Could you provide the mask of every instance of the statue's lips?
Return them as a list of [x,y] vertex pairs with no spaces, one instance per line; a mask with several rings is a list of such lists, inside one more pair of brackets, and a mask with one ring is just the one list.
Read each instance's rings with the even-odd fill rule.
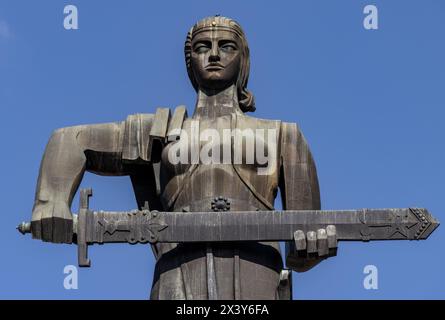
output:
[[205,70],[208,71],[219,71],[224,69],[224,67],[220,65],[218,65],[214,64],[216,65],[209,65],[205,67]]

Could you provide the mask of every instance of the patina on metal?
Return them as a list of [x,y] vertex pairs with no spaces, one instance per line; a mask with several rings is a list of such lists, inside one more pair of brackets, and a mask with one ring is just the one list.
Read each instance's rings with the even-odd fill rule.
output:
[[[77,243],[80,266],[89,266],[88,246],[97,243],[119,242],[132,244],[150,243],[156,259],[156,264],[151,295],[151,299],[292,299],[291,269],[298,272],[307,271],[323,260],[336,255],[338,240],[412,240],[426,239],[438,225],[438,221],[431,216],[426,209],[373,209],[322,211],[316,167],[305,138],[295,123],[261,119],[244,115],[255,110],[254,96],[247,88],[250,67],[249,50],[244,32],[235,20],[219,16],[204,18],[189,30],[185,44],[185,58],[188,75],[198,95],[194,113],[190,118],[184,106],[177,107],[172,113],[169,108],[158,108],[155,114],[135,114],[120,122],[68,127],[56,130],[49,140],[41,164],[31,222],[18,225],[19,232],[32,234],[33,238],[55,243]],[[81,203],[78,215],[71,214],[72,200],[86,171],[106,176],[130,176],[138,206],[137,210],[126,212],[90,211],[88,202],[91,190],[81,190]],[[196,157],[204,141],[192,139],[209,129],[215,130],[221,137],[228,128],[233,135],[228,141],[212,141],[212,155],[215,150],[229,150],[232,154],[228,162],[206,162]],[[256,158],[251,162],[237,162],[237,156],[243,160],[258,152],[259,144],[249,151],[241,149],[241,154],[235,154],[247,138],[242,135],[244,129],[251,129],[255,139],[264,131],[273,132],[260,140],[268,155],[266,164]],[[187,150],[188,163],[172,163],[170,155],[183,148]],[[278,241],[286,241],[286,269],[283,264]],[[279,189],[284,210],[274,211],[274,202]],[[259,174],[266,167],[267,174]]]
[[[386,209],[333,210],[285,210],[263,211],[239,211],[234,214],[221,209],[214,212],[161,212],[147,208],[123,212],[91,211],[88,207],[88,199],[92,194],[92,189],[82,189],[79,215],[75,214],[73,236],[79,248],[79,267],[90,267],[90,261],[87,254],[87,245],[110,243],[146,244],[188,242],[208,242],[286,241],[312,254],[317,253],[321,256],[327,255],[329,250],[336,250],[338,241],[405,240],[426,240],[439,225],[438,221],[424,208]],[[299,244],[308,231],[326,229],[326,237],[317,237],[318,244],[307,246],[306,240]],[[22,234],[31,233],[31,223],[22,223],[17,228]],[[291,260],[295,258],[289,251],[286,259]]]

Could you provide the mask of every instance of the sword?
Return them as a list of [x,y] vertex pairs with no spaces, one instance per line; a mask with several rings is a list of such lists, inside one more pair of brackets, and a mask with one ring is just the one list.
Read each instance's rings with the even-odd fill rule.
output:
[[[298,229],[304,232],[313,231],[335,225],[337,241],[405,240],[425,240],[439,225],[439,221],[423,208],[369,209],[347,210],[294,210],[217,212],[162,212],[148,209],[148,203],[143,209],[122,212],[104,211],[93,211],[89,209],[89,198],[92,194],[92,189],[82,189],[80,195],[80,206],[79,213],[73,216],[74,239],[77,241],[79,266],[89,267],[91,262],[88,258],[88,246],[93,244],[116,243],[142,244],[147,243],[154,244],[160,242],[178,243],[182,242],[197,243],[201,242],[294,241],[294,234]],[[31,233],[31,222],[23,222],[17,228],[22,234]]]

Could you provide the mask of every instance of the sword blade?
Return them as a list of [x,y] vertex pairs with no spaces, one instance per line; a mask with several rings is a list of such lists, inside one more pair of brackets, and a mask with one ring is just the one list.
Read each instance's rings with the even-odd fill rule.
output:
[[134,211],[129,213],[105,212],[90,212],[87,227],[86,243],[127,242],[131,243],[162,242],[220,242],[243,241],[292,241],[295,230],[314,231],[329,225],[337,226],[337,240],[352,241],[391,240],[417,240],[426,239],[440,224],[426,209],[407,208],[405,209],[372,209],[350,210],[298,210],[264,211],[212,212],[162,212]]

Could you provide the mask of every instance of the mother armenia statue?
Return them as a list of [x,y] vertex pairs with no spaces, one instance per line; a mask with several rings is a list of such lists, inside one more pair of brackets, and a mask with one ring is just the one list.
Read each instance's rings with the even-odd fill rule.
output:
[[[71,204],[85,171],[105,176],[130,176],[139,209],[148,202],[151,209],[172,212],[226,211],[236,215],[238,211],[273,210],[277,191],[281,193],[283,210],[320,210],[320,196],[316,168],[306,141],[297,124],[256,118],[245,114],[255,111],[254,95],[247,89],[250,65],[249,49],[244,31],[236,21],[222,16],[211,16],[200,21],[188,32],[185,43],[185,59],[188,76],[197,93],[196,106],[190,118],[182,105],[171,112],[166,108],[158,108],[155,114],[135,114],[120,122],[66,127],[54,131],[47,145],[40,168],[31,225],[33,238],[55,243],[69,243],[73,241]],[[156,260],[151,299],[280,299],[283,262],[278,242],[207,243],[156,243],[151,246]],[[297,254],[295,247],[288,246],[287,267],[299,272],[306,271],[325,258],[336,254],[335,247],[313,254]],[[316,243],[317,236],[325,233],[324,229],[307,232],[307,240]],[[244,133],[247,128],[253,139]]]

